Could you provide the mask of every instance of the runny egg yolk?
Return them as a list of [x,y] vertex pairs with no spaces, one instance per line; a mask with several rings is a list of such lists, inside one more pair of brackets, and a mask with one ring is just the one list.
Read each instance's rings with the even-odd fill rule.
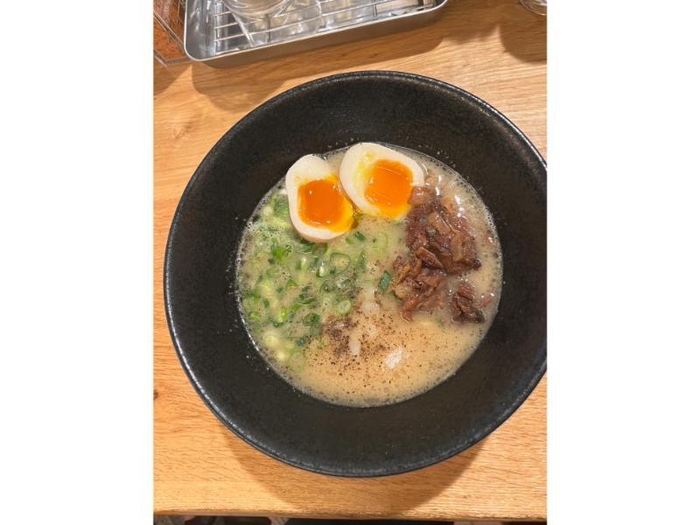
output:
[[299,215],[303,222],[312,226],[319,227],[338,232],[346,231],[350,228],[353,218],[351,202],[343,195],[337,176],[333,176],[323,179],[311,180],[299,186],[298,193],[298,201]]
[[378,208],[384,217],[395,218],[403,214],[409,206],[408,202],[412,189],[413,176],[411,170],[399,161],[380,159],[373,164],[368,171],[365,193],[366,200]]

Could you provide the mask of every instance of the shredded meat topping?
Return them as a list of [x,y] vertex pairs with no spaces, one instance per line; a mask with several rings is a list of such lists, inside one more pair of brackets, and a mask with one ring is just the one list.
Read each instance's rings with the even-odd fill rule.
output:
[[482,265],[477,257],[475,240],[470,230],[469,225],[466,219],[449,210],[443,205],[433,189],[428,187],[419,187],[413,189],[409,202],[415,203],[407,216],[407,235],[406,244],[422,262],[428,266],[438,268],[444,268],[448,274],[457,274],[478,268]]
[[457,292],[453,296],[450,304],[453,320],[462,320],[470,322],[483,323],[485,320],[483,312],[474,304],[475,299],[474,294],[474,290],[468,282],[463,281],[459,284]]
[[[427,311],[443,306],[447,299],[447,281],[446,274],[441,270],[422,267],[420,261],[413,259],[408,261],[404,261],[399,269],[400,275],[406,276],[394,285],[394,293],[402,302],[402,315],[407,321],[412,321],[412,312],[417,309]],[[420,268],[418,274],[413,277],[408,272],[413,270],[416,266]]]
[[[402,317],[410,321],[414,310],[430,311],[445,306],[448,300],[447,275],[463,275],[472,270],[480,268],[481,263],[477,256],[476,244],[467,220],[442,204],[434,189],[426,186],[413,188],[409,201],[413,207],[407,216],[407,230],[406,245],[411,253],[407,259],[398,256],[393,264],[395,275],[393,292],[401,302]],[[462,280],[449,303],[453,319],[459,321],[484,323],[484,313],[475,305],[474,290],[466,281]]]

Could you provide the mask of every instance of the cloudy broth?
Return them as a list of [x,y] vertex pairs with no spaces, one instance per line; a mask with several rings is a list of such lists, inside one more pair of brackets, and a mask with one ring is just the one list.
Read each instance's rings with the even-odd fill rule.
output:
[[[282,183],[274,187],[262,201],[246,228],[237,263],[237,271],[241,309],[255,345],[272,368],[296,388],[310,395],[334,404],[361,407],[384,405],[405,400],[425,392],[454,374],[476,349],[493,321],[501,294],[502,262],[499,242],[490,214],[474,189],[452,169],[435,159],[414,151],[390,146],[414,159],[425,168],[426,185],[436,187],[441,200],[467,219],[474,235],[481,268],[468,272],[467,279],[474,289],[485,318],[483,323],[453,322],[449,309],[415,312],[412,321],[404,319],[387,277],[393,274],[392,264],[398,255],[407,256],[405,221],[394,222],[365,215],[357,216],[356,226],[349,232],[323,245],[308,243],[298,238],[284,210],[285,194]],[[326,159],[337,169],[345,149],[327,154]],[[458,277],[450,276],[448,286],[451,293],[457,287]]]

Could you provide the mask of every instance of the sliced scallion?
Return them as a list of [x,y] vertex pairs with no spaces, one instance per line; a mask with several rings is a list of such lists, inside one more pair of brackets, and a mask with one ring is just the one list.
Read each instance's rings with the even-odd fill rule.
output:
[[390,273],[386,271],[384,271],[378,285],[381,291],[386,291],[391,281],[392,277]]
[[336,304],[335,309],[336,313],[340,314],[341,315],[347,314],[351,310],[352,306],[352,302],[348,299],[345,299]]
[[313,312],[306,315],[303,320],[303,324],[306,326],[312,326],[318,324],[320,320],[320,316],[316,313]]
[[343,253],[333,253],[330,258],[331,270],[333,274],[339,274],[343,272],[350,266],[351,262],[351,257]]
[[318,266],[317,272],[316,272],[318,277],[325,277],[330,274],[331,269],[331,265],[326,261],[321,261]]

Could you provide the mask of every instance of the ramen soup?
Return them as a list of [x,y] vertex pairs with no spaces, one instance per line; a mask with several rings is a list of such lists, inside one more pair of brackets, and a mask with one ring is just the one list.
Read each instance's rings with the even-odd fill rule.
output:
[[475,190],[453,169],[424,154],[394,146],[360,144],[319,157],[304,156],[262,200],[245,229],[237,261],[237,276],[241,311],[255,345],[270,366],[297,389],[329,403],[359,407],[384,405],[405,400],[427,391],[454,374],[476,349],[496,315],[502,283],[502,260],[499,242],[492,218]]

